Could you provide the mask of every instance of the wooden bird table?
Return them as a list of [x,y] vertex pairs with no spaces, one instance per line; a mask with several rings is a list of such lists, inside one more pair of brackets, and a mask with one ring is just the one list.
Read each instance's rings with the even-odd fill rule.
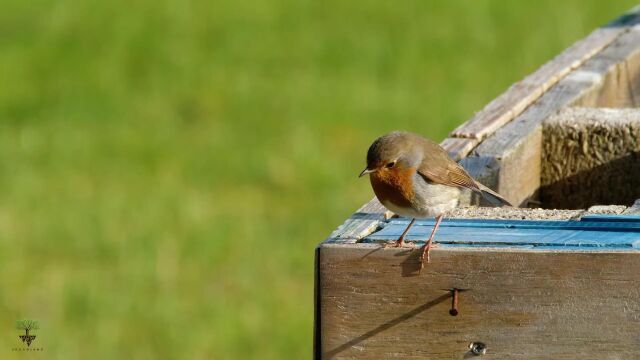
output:
[[[571,359],[577,357],[598,359],[613,358],[636,359],[640,353],[640,215],[599,215],[586,212],[581,217],[565,220],[446,219],[440,226],[430,261],[421,271],[419,246],[423,245],[433,225],[433,220],[417,221],[407,238],[415,243],[416,249],[384,248],[381,244],[397,239],[408,223],[407,219],[395,218],[379,223],[379,230],[357,241],[327,241],[317,249],[317,356],[325,358],[410,358],[459,359],[475,355],[469,347],[481,343],[486,352],[485,357],[494,359],[533,358]],[[453,289],[458,290],[457,315],[451,316]]]
[[[499,96],[440,144],[476,178],[522,208],[484,208],[472,194],[466,194],[461,203],[469,206],[450,213],[437,232],[430,262],[421,270],[420,250],[385,248],[381,244],[398,238],[409,219],[395,218],[374,199],[363,206],[316,248],[316,273],[314,355],[316,359],[386,359],[390,358],[462,359],[478,357],[493,359],[640,359],[640,200],[640,158],[640,10],[633,10],[582,39]],[[407,238],[421,247],[431,230],[434,220],[417,221]]]

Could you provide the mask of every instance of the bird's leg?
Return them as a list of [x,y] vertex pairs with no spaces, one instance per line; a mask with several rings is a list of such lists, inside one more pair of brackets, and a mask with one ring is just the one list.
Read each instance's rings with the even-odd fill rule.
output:
[[405,243],[404,239],[409,230],[413,225],[416,219],[414,218],[413,218],[407,227],[398,239],[398,240],[391,244],[390,245],[390,246],[397,247],[402,247],[406,244]]
[[416,219],[414,217],[396,242],[396,246],[399,247],[403,247],[404,245],[404,239],[406,235],[410,229],[413,225]]
[[433,239],[438,228],[442,220],[443,216],[443,214],[436,216],[436,222],[429,238],[426,243],[423,247],[423,252],[421,258],[421,264],[422,262],[421,268],[425,267],[424,266],[425,259],[426,257],[426,263],[430,261],[429,253],[430,247],[431,249]]

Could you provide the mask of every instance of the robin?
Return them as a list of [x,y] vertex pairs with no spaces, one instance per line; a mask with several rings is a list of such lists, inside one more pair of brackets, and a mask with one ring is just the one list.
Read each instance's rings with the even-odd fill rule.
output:
[[475,180],[456,162],[449,157],[447,152],[437,144],[419,135],[413,133],[396,131],[382,136],[375,140],[370,147],[367,154],[367,166],[359,175],[369,174],[371,185],[378,200],[389,210],[401,216],[413,219],[393,246],[403,247],[405,237],[417,218],[435,217],[436,221],[430,236],[424,246],[421,258],[423,265],[425,258],[429,263],[429,251],[432,245],[432,241],[445,213],[455,208],[458,204],[461,189],[465,188],[479,194],[495,206],[511,205],[508,201],[498,194]]

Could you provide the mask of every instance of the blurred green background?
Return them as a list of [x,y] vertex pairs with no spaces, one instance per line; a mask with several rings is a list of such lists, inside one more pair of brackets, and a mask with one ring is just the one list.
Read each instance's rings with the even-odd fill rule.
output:
[[[600,25],[632,7],[633,1],[343,1],[85,1],[3,0],[0,15],[0,345],[0,358],[95,359],[258,359],[310,358],[312,349],[314,247],[359,206],[373,197],[367,180],[357,179],[368,144],[377,136],[393,129],[412,130],[438,140],[509,86]],[[10,351],[21,344],[13,322],[23,317],[41,321],[34,346],[45,348],[39,355]]]

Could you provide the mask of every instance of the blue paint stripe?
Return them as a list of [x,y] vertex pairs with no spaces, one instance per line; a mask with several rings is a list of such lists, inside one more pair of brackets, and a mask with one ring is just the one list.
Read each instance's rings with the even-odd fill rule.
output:
[[586,215],[581,218],[581,222],[640,222],[640,215],[619,215],[601,214],[593,215]]
[[[523,229],[551,229],[582,230],[587,229],[593,231],[616,231],[629,232],[631,231],[640,232],[640,221],[634,221],[628,220],[606,222],[604,221],[582,221],[546,220],[542,221],[538,220],[510,220],[488,219],[444,219],[441,224],[441,227],[461,227],[484,228]],[[429,219],[417,220],[414,226],[423,226],[432,227],[436,221]],[[399,224],[408,224],[409,220],[404,218],[394,218],[387,222],[388,225]]]
[[[640,222],[627,220],[606,222],[602,219],[594,221],[555,221],[461,219],[446,219],[442,223],[435,237],[436,243],[454,246],[501,247],[509,247],[564,250],[587,249],[640,249]],[[409,223],[407,219],[397,218],[386,223],[383,229],[365,238],[362,242],[392,241],[397,239]],[[418,220],[407,235],[407,240],[419,243],[424,243],[430,234],[434,224],[434,220]]]
[[548,246],[504,245],[488,245],[482,244],[478,245],[460,244],[442,244],[438,243],[438,248],[453,249],[498,249],[521,250],[566,251],[592,253],[596,253],[604,251],[613,251],[620,252],[618,251],[631,252],[637,252],[640,250],[633,248],[616,248],[612,247],[602,248],[570,246],[559,247],[555,246]]

